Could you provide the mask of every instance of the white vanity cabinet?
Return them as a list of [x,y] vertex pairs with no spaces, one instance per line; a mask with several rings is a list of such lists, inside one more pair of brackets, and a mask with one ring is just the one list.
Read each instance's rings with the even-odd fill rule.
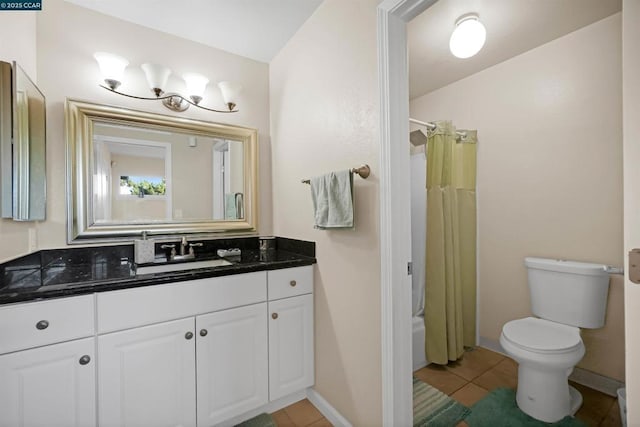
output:
[[101,427],[154,426],[208,427],[220,424],[226,425],[252,411],[277,410],[287,399],[277,400],[303,390],[314,383],[313,336],[313,265],[272,271],[264,271],[135,288],[0,307],[0,426],[48,427],[63,426]]
[[268,401],[266,299],[266,271],[196,280],[97,294],[99,366],[99,423],[100,427],[123,426],[196,426],[210,426],[263,405]]
[[196,346],[197,358],[197,390],[198,426],[211,426],[239,415],[268,403],[268,362],[267,303],[261,303],[202,315],[196,318],[197,342]]
[[268,271],[269,319],[269,392],[270,400],[275,400],[299,390],[312,386],[314,382],[314,361],[313,292],[313,267],[299,267],[287,269]]
[[93,296],[84,296],[12,305],[0,307],[0,426],[49,427],[59,426],[72,427],[88,427],[96,425],[96,407],[95,403],[96,379]]
[[99,423],[101,427],[155,426],[181,426],[185,427],[196,426],[195,349],[194,318],[188,318],[98,336],[98,349],[99,365],[98,369]]

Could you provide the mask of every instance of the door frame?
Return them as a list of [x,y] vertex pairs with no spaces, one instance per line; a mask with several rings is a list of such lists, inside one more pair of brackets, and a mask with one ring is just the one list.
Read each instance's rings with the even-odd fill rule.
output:
[[409,120],[408,62],[406,24],[438,0],[384,0],[377,8],[377,36],[380,127],[380,230],[381,299],[382,425],[387,427],[413,425],[412,401],[412,361],[411,282],[407,264],[411,261],[410,198],[410,159],[408,147]]

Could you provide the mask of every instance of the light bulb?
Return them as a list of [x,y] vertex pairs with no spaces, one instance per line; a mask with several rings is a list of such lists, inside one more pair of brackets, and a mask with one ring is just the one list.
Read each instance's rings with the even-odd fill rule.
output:
[[186,73],[182,76],[185,81],[187,89],[187,93],[195,104],[197,104],[201,101],[206,87],[209,81],[206,77],[199,74],[193,73]]
[[105,83],[113,90],[114,90],[121,84],[124,71],[129,63],[125,58],[112,54],[104,52],[97,52],[93,55],[99,65]]
[[145,73],[146,78],[150,88],[155,94],[158,98],[164,92],[163,88],[166,86],[168,78],[171,73],[170,69],[161,65],[155,64],[146,63],[141,65],[141,67]]
[[478,16],[474,14],[470,14],[464,16],[457,21],[456,26],[451,36],[449,45],[451,53],[455,56],[462,59],[471,57],[478,53],[482,48],[486,40],[486,30],[484,26],[479,20]]
[[220,89],[225,103],[231,112],[234,109],[237,103],[237,97],[240,93],[243,87],[237,83],[227,81],[223,81],[217,84]]

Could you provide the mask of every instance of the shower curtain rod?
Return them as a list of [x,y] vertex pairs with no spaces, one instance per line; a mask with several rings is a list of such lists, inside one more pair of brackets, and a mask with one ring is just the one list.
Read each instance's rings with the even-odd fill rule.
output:
[[[436,125],[434,123],[421,121],[411,118],[409,118],[409,122],[427,127],[427,129],[432,130],[436,129]],[[456,135],[460,136],[463,141],[467,136],[466,132],[460,131],[456,131]]]

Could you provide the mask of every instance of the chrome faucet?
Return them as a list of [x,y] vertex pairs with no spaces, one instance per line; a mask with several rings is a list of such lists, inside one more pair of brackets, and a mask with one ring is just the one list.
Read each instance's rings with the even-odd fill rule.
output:
[[179,251],[176,250],[176,244],[168,244],[160,246],[164,249],[171,249],[169,260],[172,261],[188,260],[195,259],[195,252],[194,247],[202,247],[204,243],[189,243],[185,235],[181,240],[179,247]]
[[173,258],[177,260],[183,259],[181,260],[195,259],[195,252],[194,247],[202,247],[204,243],[198,242],[200,243],[189,243],[186,236],[183,236],[181,240],[180,247],[180,254]]
[[186,236],[183,236],[181,240],[180,247],[180,256],[185,256],[187,253],[187,247],[189,246],[188,241]]

